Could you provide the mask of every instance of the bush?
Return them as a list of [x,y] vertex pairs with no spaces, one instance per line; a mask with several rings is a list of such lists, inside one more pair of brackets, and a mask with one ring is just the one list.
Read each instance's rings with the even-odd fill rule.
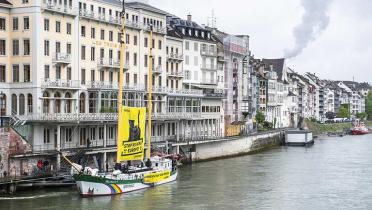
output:
[[263,122],[263,127],[267,129],[272,129],[273,127],[273,123],[266,121]]

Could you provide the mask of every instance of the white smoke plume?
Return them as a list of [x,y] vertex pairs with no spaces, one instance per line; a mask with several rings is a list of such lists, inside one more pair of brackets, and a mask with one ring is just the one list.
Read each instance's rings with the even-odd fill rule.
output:
[[303,14],[301,23],[295,27],[293,31],[293,35],[295,39],[295,44],[293,48],[284,50],[284,56],[287,58],[292,58],[297,56],[302,53],[302,51],[306,48],[308,44],[316,39],[327,27],[329,23],[329,17],[327,13],[331,0],[301,0],[301,4],[305,10],[304,14]]

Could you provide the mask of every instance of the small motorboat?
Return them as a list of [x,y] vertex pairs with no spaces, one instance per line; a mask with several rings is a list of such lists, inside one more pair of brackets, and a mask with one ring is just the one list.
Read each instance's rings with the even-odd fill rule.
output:
[[352,129],[351,130],[351,134],[354,135],[362,135],[369,134],[369,130],[368,129],[363,122],[359,122],[361,123],[355,123]]

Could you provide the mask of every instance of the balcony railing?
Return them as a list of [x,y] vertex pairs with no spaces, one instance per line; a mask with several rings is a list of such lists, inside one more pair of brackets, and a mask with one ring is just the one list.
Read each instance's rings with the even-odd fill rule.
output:
[[200,52],[202,56],[208,56],[217,57],[217,52],[218,51],[214,50],[201,49]]
[[203,82],[200,83],[204,84],[213,85],[217,85],[217,81],[215,80],[205,80],[207,79],[201,81]]
[[[87,83],[87,87],[91,89],[119,89],[119,86],[117,82],[98,81],[92,81]],[[131,91],[129,90],[138,91],[144,91],[145,89],[144,85],[140,85],[138,84],[136,85],[123,85],[123,90],[126,91]]]
[[[67,122],[101,122],[105,121],[116,122],[118,119],[118,113],[40,113],[38,114],[34,114],[18,116],[21,119],[27,121],[38,122],[42,121],[43,122],[56,122],[60,123]],[[172,113],[152,113],[152,120],[163,120],[184,119],[192,119],[201,117],[201,113],[185,112],[176,112]]]
[[169,89],[168,92],[169,95],[190,95],[203,96],[203,91],[201,90],[175,90]]
[[215,65],[202,65],[202,69],[201,67],[202,70],[217,71],[217,66]]
[[51,60],[55,63],[70,64],[71,62],[71,54],[63,53],[55,53],[53,59]]
[[[105,68],[120,68],[120,62],[117,60],[115,60],[111,58],[100,58],[97,64],[98,67]],[[125,67],[128,67],[129,63],[128,65],[126,61],[125,63]]]
[[181,54],[174,53],[171,53],[167,54],[167,59],[171,60],[175,60],[182,61],[183,59],[183,55]]
[[78,80],[47,80],[41,83],[41,85],[42,88],[58,88],[79,89],[80,87],[80,81]]
[[172,72],[167,72],[167,76],[170,77],[183,77],[184,76],[183,71],[170,71]]
[[50,2],[43,3],[42,6],[43,9],[46,10],[60,13],[65,14],[76,16],[77,14],[77,10],[74,8],[67,5],[57,4],[53,2],[49,1]]
[[[93,11],[81,9],[78,14],[82,17],[99,21],[117,25],[121,25],[121,19],[120,17],[112,16],[107,16],[102,14],[96,13],[93,12]],[[125,26],[128,27],[134,28],[138,29],[141,29],[140,23],[138,22],[127,20],[126,19]]]
[[[158,27],[154,26],[152,31],[158,33],[162,34],[166,34],[167,32],[166,28],[164,27]],[[151,29],[150,25],[141,25],[143,26],[142,29],[145,30],[150,31]]]
[[156,74],[161,74],[162,72],[162,66],[157,66],[153,69],[153,73]]

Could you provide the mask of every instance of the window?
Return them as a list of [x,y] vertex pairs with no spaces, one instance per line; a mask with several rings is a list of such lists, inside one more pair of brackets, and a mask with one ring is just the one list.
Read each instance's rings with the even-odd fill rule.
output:
[[130,44],[130,35],[128,34],[126,34],[126,44]]
[[109,80],[112,84],[113,80],[113,72],[111,70],[109,73]]
[[189,65],[189,56],[187,54],[185,57],[185,64],[188,65]]
[[44,143],[50,143],[50,130],[48,129],[44,129]]
[[158,66],[161,66],[162,64],[162,57],[158,57]]
[[61,66],[57,65],[59,66],[56,66],[56,79],[59,80],[61,79]]
[[194,58],[194,65],[197,66],[198,66],[198,57],[196,55]]
[[19,55],[19,40],[13,40],[13,45],[12,43],[13,49],[13,54],[14,56]]
[[67,67],[67,80],[71,80],[72,76],[71,69],[71,67]]
[[5,18],[0,18],[0,30],[6,30],[6,23]]
[[130,80],[130,74],[128,73],[126,73],[125,76],[126,77],[125,82],[127,84],[129,84]]
[[133,82],[136,86],[137,82],[137,74],[135,74],[133,75],[134,79],[133,77],[134,80]]
[[59,49],[61,49],[60,44],[61,43],[57,41],[55,44],[57,45],[55,47],[56,53],[60,53],[61,50]]
[[95,71],[93,68],[91,71],[91,81],[94,82],[95,80]]
[[113,31],[109,31],[109,41],[111,41],[112,43],[113,39]]
[[23,21],[24,19],[23,23],[24,21],[24,30],[29,30],[29,17],[24,17]]
[[104,29],[101,29],[100,38],[102,40],[106,39],[105,38],[104,35],[105,37],[105,33]]
[[30,82],[30,65],[25,65],[23,66],[24,74],[24,82]]
[[94,39],[95,39],[95,28],[92,27],[91,30],[91,38]]
[[153,44],[149,47],[154,48],[155,48],[155,39],[152,39],[152,43],[150,44]]
[[66,52],[67,54],[71,54],[71,43],[67,43],[66,48]]
[[81,46],[81,60],[85,60],[85,49],[86,47],[85,46]]
[[71,33],[71,26],[72,28],[71,23],[67,23],[66,28],[66,33],[70,35]]
[[72,142],[72,128],[66,128],[65,131],[65,142]]
[[24,42],[24,55],[30,55],[30,40],[28,39],[26,39],[22,42]]
[[0,65],[0,82],[5,82],[6,80],[6,66],[4,65]]
[[189,42],[187,40],[185,43],[185,49],[188,50],[189,50]]
[[117,40],[119,44],[121,41],[121,33],[118,33]]
[[196,51],[197,53],[198,49],[198,43],[196,41],[194,44],[194,51]]
[[81,26],[81,36],[84,37],[86,36],[86,33],[85,26]]
[[133,65],[136,66],[137,66],[137,53],[134,53],[133,56]]
[[44,68],[44,77],[46,80],[50,78],[50,77],[49,74],[50,76],[49,71],[49,65],[45,65]]
[[84,85],[85,85],[85,69],[81,69],[81,84]]
[[100,140],[104,139],[104,127],[99,127],[99,136],[98,136]]
[[133,39],[133,43],[136,47],[137,45],[137,40],[138,42],[137,37],[138,36],[134,36]]
[[49,31],[49,19],[44,19],[44,29],[45,31]]
[[161,50],[162,48],[162,41],[160,40],[158,40],[158,49]]
[[144,55],[144,67],[148,67],[148,56],[146,55]]
[[13,82],[19,82],[19,65],[17,64],[15,65],[13,65],[13,76],[12,74],[13,78]]
[[100,71],[100,81],[104,81],[104,71]]
[[148,38],[144,38],[144,47],[148,47]]
[[44,40],[44,54],[45,56],[49,56],[49,41],[48,40]]
[[13,17],[13,29],[14,31],[18,30],[19,26],[18,17]]
[[4,40],[0,40],[0,55],[6,55],[6,41]]
[[56,32],[59,33],[61,32],[61,22],[60,21],[56,21]]
[[91,61],[94,61],[95,59],[95,47],[91,47]]

